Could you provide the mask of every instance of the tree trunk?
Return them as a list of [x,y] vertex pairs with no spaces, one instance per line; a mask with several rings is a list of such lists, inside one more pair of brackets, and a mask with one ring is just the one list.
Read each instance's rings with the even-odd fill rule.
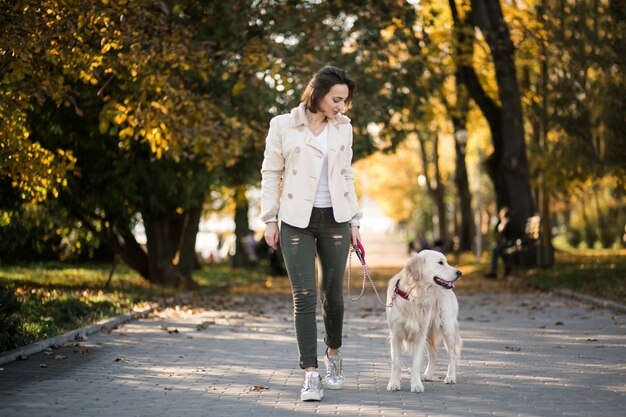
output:
[[147,253],[136,240],[133,234],[128,230],[124,230],[117,233],[111,233],[109,240],[115,250],[120,256],[123,261],[142,276],[149,281],[151,281],[150,275],[150,271]]
[[[92,214],[71,198],[66,198],[64,202],[75,217],[81,221],[85,227],[89,229],[93,234],[99,236],[105,244],[109,246],[114,252],[119,254],[122,260],[134,270],[138,272],[141,276],[150,281],[150,273],[148,265],[148,258],[146,252],[136,240],[134,236],[129,229],[125,227],[119,228],[111,225],[113,222],[104,217],[99,217]],[[100,223],[100,228],[95,227],[95,223]]]
[[588,248],[593,248],[595,243],[597,239],[597,235],[595,231],[595,225],[591,221],[587,213],[586,204],[582,204],[581,208],[581,212],[583,220],[584,240]]
[[470,251],[472,247],[474,225],[473,220],[471,196],[465,159],[468,136],[466,126],[470,97],[466,85],[465,79],[464,62],[472,57],[473,45],[460,23],[461,19],[456,8],[455,0],[450,0],[450,4],[454,22],[455,53],[454,57],[456,68],[455,76],[456,102],[450,110],[455,136],[456,166],[455,181],[458,193],[457,200],[460,208],[461,220],[456,233],[459,239],[459,251]]
[[147,241],[147,253],[149,276],[146,278],[153,282],[168,286],[185,287],[189,288],[195,286],[192,277],[192,271],[195,264],[195,244],[201,210],[199,206],[184,211],[181,215],[163,215],[152,218],[144,218]]
[[[514,60],[514,47],[498,0],[472,0],[472,11],[475,24],[480,28],[489,46],[494,63],[499,96],[502,107],[500,115],[501,119],[500,130],[502,141],[502,153],[499,158],[495,158],[491,163],[502,183],[495,186],[497,190],[500,186],[506,197],[501,199],[504,204],[507,200],[509,206],[522,222],[535,213],[535,207],[531,192],[528,165],[524,139],[524,131],[521,101]],[[496,144],[494,139],[494,149]]]
[[[445,189],[442,184],[438,160],[438,133],[425,131],[418,133],[418,139],[420,143],[421,154],[427,188],[436,208],[438,217],[438,229],[439,239],[444,246],[448,243],[449,239],[447,227],[447,220],[445,204]],[[428,153],[426,149],[426,140],[423,136],[428,136],[433,147],[433,156],[432,160],[428,157]],[[431,164],[434,168],[434,184],[430,177],[429,168]]]
[[467,88],[472,100],[476,103],[487,121],[492,139],[494,151],[486,160],[481,162],[485,165],[485,171],[493,182],[497,206],[501,207],[510,204],[503,179],[498,172],[498,166],[504,150],[501,127],[502,123],[501,116],[501,110],[497,103],[485,92],[474,69],[471,65],[474,47],[474,37],[464,35],[473,32],[473,28],[471,24],[471,14],[464,19],[459,14],[457,10],[455,0],[449,0],[455,31],[459,34],[457,38],[459,55],[457,62],[458,79],[461,79]]
[[435,171],[436,188],[434,189],[433,198],[437,207],[439,222],[439,234],[442,245],[447,245],[449,241],[449,236],[447,214],[445,204],[445,188],[442,183],[439,162],[439,155],[438,151],[439,135],[437,131],[432,135],[433,143],[433,152],[434,156],[433,160]]
[[433,200],[437,209],[438,217],[439,221],[438,225],[439,239],[441,242],[441,246],[448,247],[450,243],[447,216],[444,197],[444,191],[443,187],[439,186],[433,190],[432,195]]
[[[552,225],[550,207],[550,192],[543,174],[539,172],[538,196],[536,201],[541,211],[540,213],[542,221],[541,226],[541,248],[540,267],[552,267],[554,263],[554,249],[552,243]],[[539,110],[538,121],[536,129],[537,133],[537,146],[542,152],[547,151],[547,136],[549,131],[548,102],[548,56],[545,44],[542,43],[541,50],[540,68],[539,93],[541,100],[541,107]],[[538,15],[542,21],[546,18],[545,9],[546,0],[542,0]]]
[[246,247],[248,237],[251,232],[250,230],[248,218],[249,204],[245,194],[246,194],[245,187],[240,186],[235,188],[235,219],[236,250],[231,260],[231,265],[234,267],[245,267],[253,265],[252,259],[254,255],[250,252],[250,248]]
[[196,239],[199,227],[199,223],[202,212],[201,206],[189,208],[184,214],[185,218],[184,225],[180,235],[179,254],[179,270],[184,282],[185,287],[192,288],[196,286],[192,278],[193,271],[197,265],[197,261],[195,249]]
[[167,286],[178,286],[181,282],[181,277],[177,268],[176,252],[178,240],[176,235],[176,231],[180,230],[181,219],[172,219],[165,215],[152,218],[144,218],[144,224],[146,232],[147,242],[147,250],[149,273],[149,277],[150,281]]
[[[461,217],[460,227],[457,233],[459,240],[459,250],[463,252],[466,251],[471,251],[472,247],[474,224],[473,226],[472,202],[465,160],[465,151],[466,145],[455,141],[456,157],[456,174],[455,181],[458,192],[458,196],[457,201],[459,202]],[[464,131],[465,124],[461,122],[455,122],[453,118],[455,132]]]
[[593,192],[593,196],[595,211],[596,220],[598,233],[598,239],[601,243],[604,248],[610,248],[614,241],[614,237],[610,233],[609,228],[605,220],[605,216],[602,210],[598,195],[598,191],[594,185],[592,188]]
[[465,65],[462,69],[464,74],[463,79],[466,84],[472,98],[479,107],[488,124],[492,140],[494,152],[483,161],[485,171],[489,176],[494,186],[497,207],[510,206],[508,195],[505,182],[498,170],[499,162],[502,158],[504,151],[504,142],[501,129],[502,123],[501,116],[502,112],[500,108],[486,93],[482,87],[474,69]]

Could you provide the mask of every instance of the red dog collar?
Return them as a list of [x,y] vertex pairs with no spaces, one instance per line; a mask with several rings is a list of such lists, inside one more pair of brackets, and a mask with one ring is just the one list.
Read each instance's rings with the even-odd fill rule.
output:
[[399,288],[399,279],[396,283],[394,290],[394,293],[398,295],[408,301],[410,301],[409,294]]

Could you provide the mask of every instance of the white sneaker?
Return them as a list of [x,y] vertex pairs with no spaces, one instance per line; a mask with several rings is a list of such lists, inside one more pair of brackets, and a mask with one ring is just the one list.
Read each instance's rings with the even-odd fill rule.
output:
[[322,379],[318,372],[315,371],[305,372],[305,378],[303,387],[301,391],[301,401],[320,401],[323,397]]
[[324,356],[324,362],[326,366],[325,382],[328,389],[337,390],[342,388],[344,383],[343,367],[342,365],[343,361],[340,354],[336,355],[330,356],[326,353]]

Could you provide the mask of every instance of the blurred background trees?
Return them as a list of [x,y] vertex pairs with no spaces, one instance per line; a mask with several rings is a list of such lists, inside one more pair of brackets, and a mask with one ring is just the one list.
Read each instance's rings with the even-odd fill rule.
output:
[[[200,219],[221,203],[214,198],[230,199],[240,255],[242,239],[250,231],[248,191],[257,187],[268,119],[297,105],[299,95],[312,73],[327,63],[343,67],[357,80],[358,90],[351,113],[355,134],[355,159],[362,159],[359,191],[375,200],[410,239],[456,241],[460,251],[475,250],[490,228],[485,221],[501,205],[510,205],[523,219],[539,212],[543,221],[544,245],[550,246],[554,235],[573,246],[608,247],[621,244],[626,216],[625,156],[626,150],[624,41],[626,5],[611,0],[527,0],[514,2],[457,0],[299,1],[100,0],[95,2],[57,0],[0,2],[0,85],[0,262],[51,259],[112,259],[114,252],[149,281],[171,285],[194,285],[190,275],[197,261],[194,247]],[[141,223],[147,240],[140,243],[135,232]]]

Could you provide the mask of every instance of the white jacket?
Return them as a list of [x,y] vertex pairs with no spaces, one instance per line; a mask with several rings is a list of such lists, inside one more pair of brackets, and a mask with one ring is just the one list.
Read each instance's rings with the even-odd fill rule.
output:
[[[262,176],[261,219],[266,222],[277,216],[280,220],[294,227],[306,228],[309,223],[314,199],[323,165],[323,153],[307,126],[307,122],[304,103],[299,105],[288,114],[282,114],[271,119],[261,171]],[[334,216],[336,222],[346,222],[352,219],[359,219],[363,216],[359,209],[354,184],[354,172],[351,166],[353,133],[349,117],[338,115],[328,121],[328,166],[329,184]]]

